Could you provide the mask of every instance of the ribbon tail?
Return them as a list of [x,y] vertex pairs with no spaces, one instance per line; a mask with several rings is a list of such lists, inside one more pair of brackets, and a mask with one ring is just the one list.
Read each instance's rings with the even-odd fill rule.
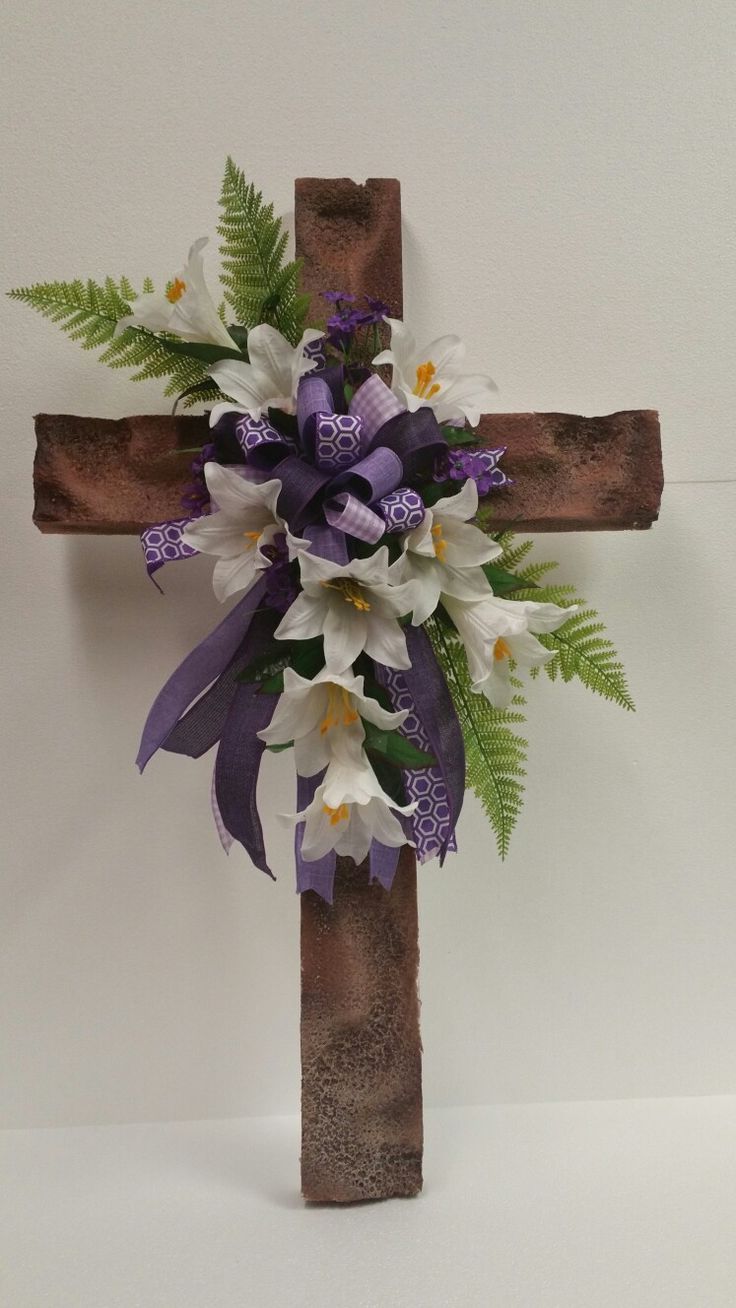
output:
[[394,879],[401,850],[401,846],[391,847],[387,846],[376,840],[372,840],[369,854],[369,879],[371,883],[379,882],[387,891],[391,890]]
[[265,587],[265,580],[260,579],[226,617],[184,660],[167,681],[154,702],[145,724],[136,763],[141,772],[154,754],[168,738],[192,701],[204,691],[228,665],[246,636],[254,613],[260,603]]
[[420,627],[410,627],[407,631],[407,648],[412,666],[403,672],[406,687],[416,706],[419,718],[428,738],[431,750],[435,756],[446,788],[449,811],[447,831],[441,846],[439,863],[443,863],[462,808],[465,792],[465,756],[462,732],[449,688],[426,632]]
[[275,880],[267,862],[261,822],[257,806],[257,782],[265,746],[256,733],[268,725],[273,714],[277,697],[259,693],[258,685],[239,683],[222,732],[215,765],[215,800],[222,824],[231,837],[242,844],[255,866]]
[[237,675],[248,663],[247,638],[233,660],[210,687],[181,718],[161,745],[162,750],[198,759],[215,745],[220,738],[227,716],[238,686]]

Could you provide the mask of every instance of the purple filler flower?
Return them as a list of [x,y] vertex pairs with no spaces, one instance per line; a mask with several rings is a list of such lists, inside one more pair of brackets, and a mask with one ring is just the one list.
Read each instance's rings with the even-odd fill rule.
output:
[[451,452],[449,458],[449,475],[451,479],[464,481],[470,478],[475,481],[479,495],[485,495],[491,490],[511,483],[505,472],[498,465],[500,458],[506,453],[506,447],[477,451],[461,451]]
[[215,445],[207,442],[195,457],[191,466],[191,473],[192,479],[183,492],[181,500],[182,507],[189,516],[199,516],[209,504],[210,498],[204,476],[204,464],[215,458]]
[[279,613],[285,614],[297,597],[298,587],[291,573],[286,538],[282,533],[275,536],[272,544],[263,547],[262,551],[271,561],[271,566],[265,570],[266,595],[268,604]]
[[336,291],[328,291],[322,292],[322,297],[330,303],[337,304],[342,302],[347,303],[355,303],[356,296],[347,292],[338,290]]

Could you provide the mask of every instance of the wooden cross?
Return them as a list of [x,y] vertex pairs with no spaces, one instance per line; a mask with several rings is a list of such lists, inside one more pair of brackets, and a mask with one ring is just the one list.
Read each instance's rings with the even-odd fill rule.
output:
[[[332,907],[310,890],[301,896],[302,1190],[307,1200],[340,1202],[415,1195],[422,1187],[422,1098],[418,992],[417,861],[408,846],[402,853],[392,892],[368,884],[367,868],[339,858]],[[494,493],[478,515],[484,526],[492,503],[492,528],[537,532],[648,528],[657,518],[663,482],[658,416],[654,411],[627,411],[596,419],[558,414],[495,414],[482,418],[478,436],[487,446],[508,446],[504,466],[515,484]],[[41,414],[36,418],[35,522],[43,532],[138,533],[144,526],[181,515],[180,497],[190,476],[191,449],[207,438],[207,417],[137,416],[117,421]],[[318,323],[325,317],[320,291],[337,287],[382,298],[396,317],[402,317],[401,193],[396,180],[372,178],[363,187],[348,180],[299,179],[296,184],[296,250],[303,260],[303,286],[313,295],[309,322]]]

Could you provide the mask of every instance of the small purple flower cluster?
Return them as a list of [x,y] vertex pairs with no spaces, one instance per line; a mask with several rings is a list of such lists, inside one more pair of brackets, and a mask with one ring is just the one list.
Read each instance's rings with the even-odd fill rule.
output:
[[206,443],[195,457],[191,466],[192,481],[186,486],[181,498],[181,504],[187,515],[194,517],[201,516],[211,500],[204,476],[204,467],[207,462],[215,458],[215,445],[211,443]]
[[466,481],[469,477],[476,482],[479,495],[486,495],[492,488],[507,484],[509,480],[504,472],[497,466],[499,458],[505,453],[505,449],[494,450],[455,452],[450,454],[450,479]]
[[285,613],[297,597],[299,588],[290,570],[290,565],[285,535],[279,534],[274,537],[273,543],[262,548],[262,553],[271,560],[271,566],[265,570],[265,575],[267,603],[279,613]]
[[323,298],[329,303],[335,306],[335,311],[327,320],[328,335],[327,340],[336,350],[345,353],[350,351],[356,334],[359,330],[370,327],[377,328],[390,311],[389,306],[379,299],[367,295],[359,298],[352,294],[344,291],[323,291]]

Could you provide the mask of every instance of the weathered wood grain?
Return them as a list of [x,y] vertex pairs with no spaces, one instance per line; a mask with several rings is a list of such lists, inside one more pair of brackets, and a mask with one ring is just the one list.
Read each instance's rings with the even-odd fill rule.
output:
[[301,1045],[302,1051],[302,1191],[310,1201],[347,1202],[418,1194],[422,1186],[422,1091],[419,1028],[416,860],[412,849],[403,849],[391,893],[369,884],[367,865],[358,867],[349,859],[339,859],[332,907],[310,890],[302,896],[301,940],[302,974]]
[[[482,417],[479,432],[483,445],[509,447],[502,466],[515,481],[510,488],[493,492],[481,502],[481,525],[531,532],[639,529],[650,527],[658,515],[663,483],[658,415],[653,411],[626,411],[595,419],[563,414],[495,414]],[[146,525],[181,515],[181,497],[187,483],[192,455],[180,451],[205,442],[208,430],[205,417],[136,416],[119,420],[40,414],[36,419],[37,449],[34,472],[36,525],[44,532],[137,533]]]

